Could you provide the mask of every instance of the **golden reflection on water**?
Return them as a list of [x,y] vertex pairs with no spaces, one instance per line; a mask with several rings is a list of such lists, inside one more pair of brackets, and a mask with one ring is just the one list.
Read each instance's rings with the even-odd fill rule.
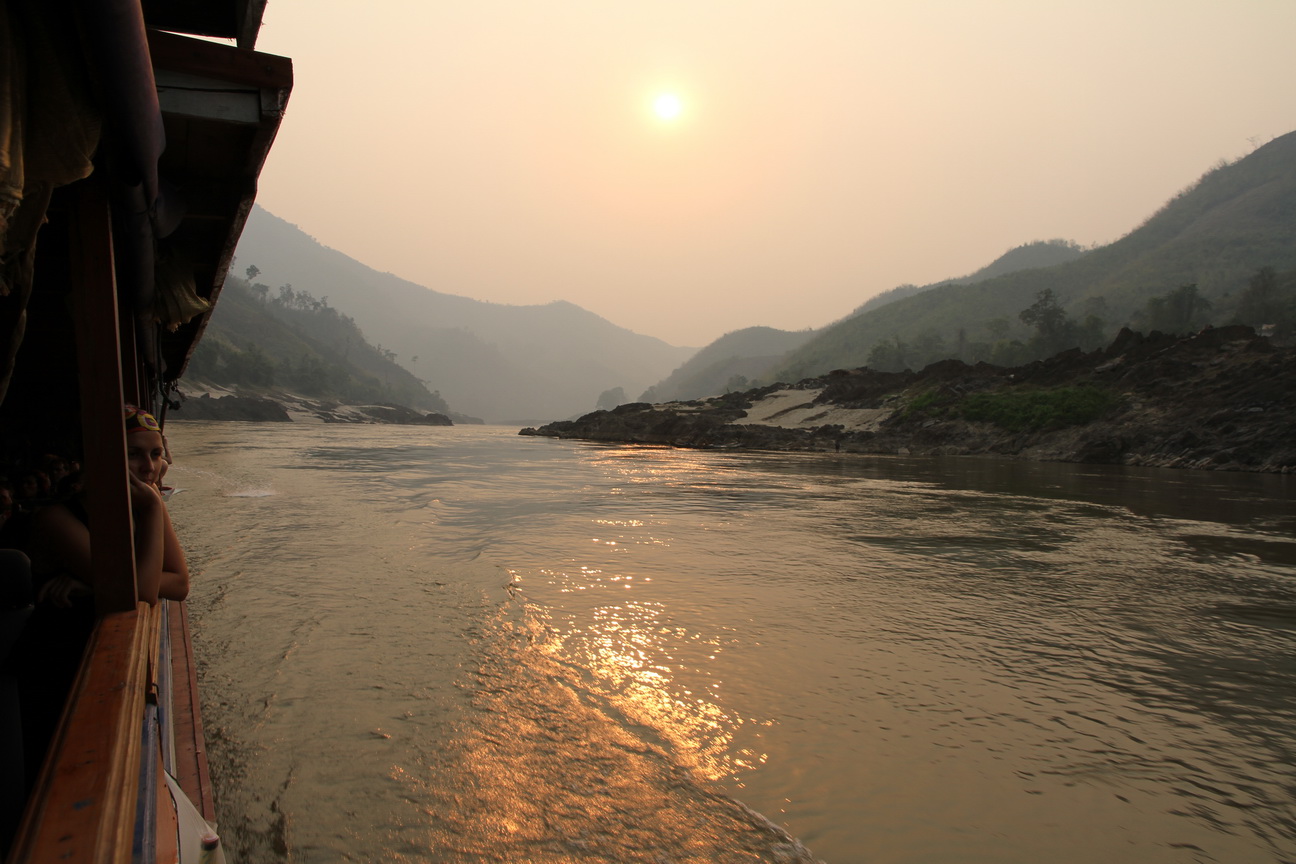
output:
[[[707,681],[703,693],[680,682],[676,674],[684,670],[684,660],[673,653],[681,645],[691,646],[703,661],[712,659],[725,648],[721,642],[670,624],[661,603],[628,601],[598,605],[587,612],[582,623],[573,618],[565,625],[550,619],[553,637],[541,646],[550,657],[586,671],[594,680],[596,687],[627,720],[666,742],[684,765],[704,779],[716,781],[765,763],[768,754],[732,749],[736,731],[751,721],[722,706],[719,696],[723,681]],[[601,586],[635,587],[634,577],[581,565],[578,580],[564,579],[565,573],[547,573],[563,582],[562,592],[578,592]],[[702,669],[702,675],[711,679],[712,672]]]
[[[392,764],[388,777],[420,811],[390,860],[415,862],[431,860],[485,864],[652,861],[680,864],[746,864],[753,861],[820,864],[815,858],[780,826],[698,781],[700,770],[679,764],[683,746],[708,712],[717,731],[732,723],[713,702],[676,696],[670,667],[652,660],[662,637],[647,624],[660,610],[608,606],[600,609],[594,626],[553,638],[552,620],[535,610],[521,619],[495,621],[482,664],[465,680],[473,709],[453,737],[411,764]],[[587,643],[595,685],[562,644]],[[728,738],[713,733],[712,742],[720,748]],[[635,718],[661,725],[640,727]]]

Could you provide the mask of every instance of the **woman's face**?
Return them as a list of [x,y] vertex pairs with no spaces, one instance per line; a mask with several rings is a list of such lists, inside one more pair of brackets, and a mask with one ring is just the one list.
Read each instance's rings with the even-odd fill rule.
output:
[[164,453],[162,436],[160,432],[148,430],[131,431],[127,436],[127,453],[129,470],[134,477],[148,484],[156,484],[160,479]]

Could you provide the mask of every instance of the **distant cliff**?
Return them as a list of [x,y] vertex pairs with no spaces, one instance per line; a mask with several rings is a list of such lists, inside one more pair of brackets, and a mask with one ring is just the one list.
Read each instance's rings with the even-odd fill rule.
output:
[[1278,348],[1246,326],[1209,329],[1188,338],[1123,331],[1108,348],[1086,354],[1076,349],[1023,367],[1008,368],[946,360],[916,372],[885,373],[862,368],[700,401],[654,404],[636,403],[521,432],[526,435],[705,448],[734,448],[912,455],[991,455],[1039,460],[1286,473],[1296,472],[1296,348]]

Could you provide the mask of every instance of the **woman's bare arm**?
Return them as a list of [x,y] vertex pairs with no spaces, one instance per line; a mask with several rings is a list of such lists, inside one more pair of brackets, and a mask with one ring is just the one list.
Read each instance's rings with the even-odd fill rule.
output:
[[130,485],[134,531],[137,592],[139,600],[155,605],[158,601],[165,556],[165,529],[167,518],[165,507],[156,489],[131,475],[127,475]]
[[159,596],[164,599],[180,601],[186,598],[190,588],[189,575],[186,558],[167,511],[163,506],[164,555],[159,590]]
[[[160,598],[182,600],[187,596],[189,585],[187,563],[163,502],[154,488],[130,476],[130,487],[133,520],[137,597],[154,606]],[[90,530],[68,509],[60,504],[39,510],[33,526],[33,564],[45,572],[60,571],[89,586],[94,585]]]

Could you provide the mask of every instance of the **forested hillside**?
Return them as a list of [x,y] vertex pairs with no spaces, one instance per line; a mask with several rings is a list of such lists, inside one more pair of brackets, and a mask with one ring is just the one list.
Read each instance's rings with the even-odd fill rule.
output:
[[[793,332],[767,327],[752,327],[726,334],[700,351],[670,375],[643,393],[639,401],[654,402],[696,399],[744,389],[761,381],[772,368],[777,368],[789,354],[809,342],[828,328]],[[856,309],[849,317],[855,317],[907,297],[947,285],[970,283],[1021,270],[1045,267],[1073,260],[1084,254],[1084,249],[1070,241],[1056,239],[1029,243],[1010,250],[974,273],[925,286],[903,285],[878,295]]]
[[832,325],[761,377],[765,380],[795,381],[839,368],[916,369],[946,357],[1014,366],[1047,356],[1069,347],[1096,348],[1109,340],[1123,326],[1183,334],[1207,324],[1245,323],[1284,339],[1296,325],[1296,132],[1276,139],[1235,163],[1218,165],[1124,238],[1056,266],[1018,271],[968,284],[945,285],[895,300]]
[[287,284],[274,289],[255,280],[259,272],[254,264],[246,269],[247,278],[228,277],[206,332],[185,373],[181,389],[206,384],[248,392],[264,392],[277,389],[312,398],[359,404],[391,403],[442,413],[450,413],[444,399],[396,362],[391,350],[369,344],[353,319],[330,306],[326,297],[317,298],[308,290]]
[[940,282],[922,286],[902,285],[879,294],[859,306],[849,317],[860,315],[887,304],[931,289],[948,285],[969,284],[1024,270],[1055,266],[1077,259],[1086,251],[1075,242],[1062,239],[1053,239],[1045,241],[1035,241],[1009,250],[989,264],[969,275],[944,280]]

